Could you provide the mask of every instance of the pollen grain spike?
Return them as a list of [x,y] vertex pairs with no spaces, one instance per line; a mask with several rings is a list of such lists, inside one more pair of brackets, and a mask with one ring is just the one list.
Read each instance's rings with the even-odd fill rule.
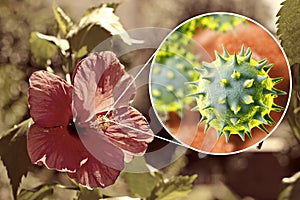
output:
[[260,63],[254,67],[258,70],[264,69],[262,68],[267,64],[268,60],[266,59],[265,58],[262,62],[258,62]]
[[238,134],[242,140],[243,141],[245,141],[245,132],[242,130],[238,132]]
[[250,62],[252,54],[251,50],[250,53],[247,53],[245,59],[244,57],[244,61],[249,62]]
[[237,55],[238,54],[234,53],[233,60],[233,65],[236,67],[239,65]]
[[251,133],[251,130],[247,122],[246,122],[243,124],[247,132]]
[[215,51],[215,55],[218,60],[219,58],[219,61],[223,64],[227,62],[217,51]]
[[198,93],[189,94],[186,96],[191,96],[191,97],[195,96],[195,97],[203,95],[204,97],[206,94],[206,92],[196,92]]
[[264,124],[268,124],[268,122],[260,115],[262,114],[257,112],[254,116],[254,120],[255,119],[263,123]]
[[244,48],[245,50],[244,44],[243,44],[240,51],[239,56],[244,56]]
[[257,78],[258,82],[260,82],[260,83],[268,78],[268,76],[264,76],[258,75]]
[[275,85],[283,81],[283,78],[279,77],[281,78],[273,78],[272,81]]
[[199,123],[200,124],[206,120],[207,120],[207,117],[203,115],[200,120]]
[[271,109],[277,112],[281,112],[280,111],[284,110],[284,108],[278,105],[277,105],[274,103],[271,108],[273,108]]
[[254,102],[256,103],[255,104],[265,109],[269,109],[269,107],[259,100]]
[[214,77],[204,76],[202,76],[202,79],[212,82],[214,79]]
[[246,56],[251,53],[252,55],[252,52],[249,46],[246,51]]
[[200,81],[193,81],[191,82],[185,82],[185,84],[195,85],[198,86],[199,82]]
[[205,124],[204,133],[208,133],[207,132],[210,127],[209,123],[207,123]]
[[193,111],[198,111],[199,110],[199,106],[198,105],[194,107],[190,110]]
[[219,140],[223,133],[222,130],[220,130],[217,132],[218,136],[217,134],[218,140]]
[[266,73],[267,72],[275,65],[271,64],[268,64],[270,65],[266,65],[263,69]]
[[201,73],[199,74],[203,74],[206,73],[206,69],[196,68],[194,68],[195,71]]
[[233,125],[235,126],[237,124],[238,118],[231,118],[230,120]]
[[230,131],[224,131],[225,139],[226,139],[226,143],[230,142],[229,141],[230,135],[231,135]]
[[257,127],[267,134],[269,134],[269,131],[264,127],[265,126],[261,124]]
[[268,123],[268,125],[272,125],[276,123],[275,122],[271,117],[269,114],[266,114],[264,117],[264,118]]
[[202,108],[202,110],[204,110],[208,109],[213,108],[212,105],[208,105]]
[[225,58],[229,58],[229,54],[225,46],[223,45],[222,44],[223,51],[223,55]]
[[207,123],[208,124],[213,120],[215,119],[215,116],[213,115],[211,115],[207,120],[206,124]]

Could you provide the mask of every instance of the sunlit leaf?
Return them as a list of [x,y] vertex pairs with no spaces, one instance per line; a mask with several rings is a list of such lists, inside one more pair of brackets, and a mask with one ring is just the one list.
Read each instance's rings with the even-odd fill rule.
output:
[[[114,14],[114,9],[105,5],[102,6],[98,8],[95,8],[92,10],[85,16],[80,20],[79,25],[80,28],[88,26],[92,24],[101,26],[102,27],[107,30],[113,35],[117,35],[121,33],[125,33],[125,29],[124,29],[119,21],[119,17]],[[121,36],[124,41],[131,44],[129,36],[126,34],[122,34]]]
[[[120,4],[121,3],[106,3],[106,6],[114,9],[114,13],[115,11]],[[86,8],[85,15],[91,14],[90,13],[92,12],[96,9],[102,6],[101,4],[100,6],[97,6],[91,7],[87,9]]]
[[69,16],[59,7],[54,3],[53,6],[53,10],[55,18],[62,33],[65,35],[71,30],[74,24]]
[[23,131],[19,131],[19,129],[14,130],[0,139],[0,156],[7,170],[8,176],[10,179],[14,197],[16,198],[19,185],[23,176],[27,174],[28,171],[32,169],[32,164],[29,158],[28,154],[26,150],[27,149],[26,142],[27,138],[26,135],[27,129],[25,128],[21,130]]
[[81,19],[77,25],[71,30],[67,36],[71,44],[73,50],[77,51],[83,46],[87,46],[88,51],[90,51],[101,42],[103,41],[112,35],[120,35],[121,38],[125,43],[130,44],[133,42],[119,21],[119,17],[114,14],[114,8],[108,6],[105,4],[98,7],[96,7],[88,10],[87,14],[83,17]]
[[33,32],[31,33],[30,42],[30,48],[33,55],[36,60],[39,64],[45,64],[47,60],[52,58],[54,56],[58,49],[58,47],[54,44],[45,39],[43,39],[39,37],[39,33],[35,32]]
[[281,41],[281,43],[286,53],[290,63],[290,65],[292,65],[296,63],[300,63],[300,39],[299,41],[300,35],[300,20],[298,20],[300,17],[300,0],[287,0],[282,3],[282,6],[278,14],[279,18],[277,22],[277,29],[278,27],[277,34]]
[[192,175],[194,176],[177,176],[170,179],[165,180],[155,188],[152,192],[151,196],[146,199],[148,200],[175,200],[179,199],[188,195],[192,188],[192,184],[197,177],[197,175]]
[[70,47],[69,42],[67,40],[58,38],[54,36],[45,35],[40,33],[36,32],[36,34],[39,38],[55,44],[56,46],[60,48],[62,53],[65,54],[66,52]]
[[42,185],[38,187],[33,189],[29,190],[22,189],[20,192],[18,196],[18,200],[41,200],[48,196],[52,195],[54,190],[52,185]]

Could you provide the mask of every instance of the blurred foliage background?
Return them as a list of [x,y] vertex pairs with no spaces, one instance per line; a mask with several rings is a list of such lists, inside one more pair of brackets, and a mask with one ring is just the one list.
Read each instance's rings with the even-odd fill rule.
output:
[[[240,154],[228,156],[206,156],[193,151],[188,151],[173,165],[164,170],[166,178],[170,174],[189,175],[198,174],[192,191],[186,199],[191,200],[195,199],[212,200],[218,199],[223,200],[230,200],[241,199],[246,200],[261,199],[265,200],[282,199],[297,199],[300,190],[298,178],[282,179],[291,176],[300,170],[300,147],[285,119],[275,133],[263,144],[263,148],[259,151],[255,149]],[[27,85],[28,78],[32,72],[44,68],[35,62],[29,50],[29,39],[31,31],[37,31],[47,34],[57,33],[57,29],[51,9],[52,1],[14,0],[1,0],[0,5],[0,87],[1,91],[0,100],[0,134],[14,125],[28,117],[27,108]],[[279,11],[281,0],[248,1],[242,0],[195,0],[188,1],[184,0],[126,0],[118,8],[116,13],[126,29],[151,26],[158,27],[173,28],[186,19],[206,12],[217,11],[229,11],[245,15],[256,20],[265,26],[275,34],[276,30],[276,13]],[[56,3],[62,6],[74,19],[78,18],[86,8],[103,3],[103,1],[92,0],[72,2],[68,0],[61,0]],[[41,182],[54,181],[63,179],[59,174],[46,170],[40,170],[38,178],[36,174],[31,174],[30,178],[22,182],[24,188],[36,186]],[[6,171],[0,160],[0,199],[9,200],[13,198],[9,181]],[[153,51],[146,50],[136,52],[125,60],[129,65],[134,66],[145,62],[150,56]],[[71,199],[75,191],[71,190],[56,190],[53,199]],[[110,193],[117,192],[127,194],[129,189],[125,187],[123,179],[112,188],[108,188],[106,192]],[[147,117],[150,106],[150,102],[137,99],[135,104]],[[153,151],[167,144],[162,141],[156,141],[151,144],[149,151]],[[60,65],[60,60],[55,58],[52,62],[54,68]],[[138,91],[142,95],[147,95],[147,88]],[[15,164],[16,168],[23,163]],[[19,153],[14,156],[21,156]],[[141,97],[138,93],[137,98]]]
[[5,0],[0,2],[0,27],[1,25],[0,34],[1,37],[0,44],[1,51],[0,56],[0,86],[1,90],[0,105],[0,126],[1,132],[20,121],[24,116],[27,110],[27,96],[27,77],[36,65],[32,61],[29,48],[29,38],[31,31],[37,30],[45,32],[48,32],[47,28],[53,28],[53,21],[51,26],[50,20],[51,14],[45,11],[46,6],[41,3],[34,3],[29,0],[19,1],[15,0],[11,1]]
[[[0,2],[0,55],[0,88],[1,92],[0,99],[0,133],[2,133],[27,117],[27,83],[28,77],[31,73],[37,67],[36,63],[32,60],[29,48],[29,39],[31,31],[38,30],[44,32],[49,32],[53,27],[54,22],[49,20],[52,17],[50,12],[45,11],[47,7],[43,2],[34,2],[30,0],[19,1],[17,0],[4,0]],[[12,196],[6,171],[1,160],[0,167],[0,199],[12,199]]]

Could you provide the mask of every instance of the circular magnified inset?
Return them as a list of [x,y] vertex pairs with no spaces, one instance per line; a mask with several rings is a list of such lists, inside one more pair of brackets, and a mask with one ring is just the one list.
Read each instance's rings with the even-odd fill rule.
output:
[[150,75],[150,96],[155,111],[161,122],[171,135],[185,145],[201,152],[212,154],[230,154],[239,152],[259,143],[265,139],[274,131],[281,121],[288,106],[291,88],[291,78],[290,71],[286,56],[276,39],[263,27],[253,20],[239,15],[228,13],[211,13],[193,18],[179,25],[164,41],[160,47],[152,64]]

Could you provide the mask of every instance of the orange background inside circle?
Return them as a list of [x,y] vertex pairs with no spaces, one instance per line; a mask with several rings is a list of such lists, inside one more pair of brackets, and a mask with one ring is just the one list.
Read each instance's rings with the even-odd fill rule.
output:
[[[240,50],[243,43],[245,46],[245,51],[249,46],[253,53],[252,58],[258,61],[267,57],[269,65],[270,63],[274,64],[268,75],[272,78],[281,77],[285,79],[274,87],[287,92],[287,95],[280,95],[274,100],[276,104],[286,108],[288,100],[290,85],[290,79],[289,68],[282,52],[276,41],[262,28],[253,22],[247,21],[247,23],[238,25],[235,30],[227,31],[225,34],[207,29],[204,30],[199,27],[194,37],[195,42],[206,50],[211,57],[215,59],[214,51],[216,50],[221,53],[223,52],[222,45],[224,45],[230,54],[241,52]],[[187,144],[196,149],[207,152],[216,153],[226,153],[235,152],[244,149],[253,145],[260,141],[268,135],[256,127],[252,129],[252,136],[251,140],[247,135],[244,143],[237,134],[231,135],[228,143],[227,144],[223,135],[218,141],[216,132],[213,127],[209,129],[205,135],[203,132],[205,124],[204,122],[198,127],[193,127],[192,123],[187,122],[192,121],[193,122],[200,119],[200,114],[197,112],[185,111],[186,122],[181,125],[181,119],[173,113],[170,113],[170,119],[165,124],[170,131],[182,142]],[[268,131],[271,131],[277,124],[283,114],[283,111],[279,112],[271,111],[270,116],[277,122],[271,126],[265,125]],[[193,128],[197,131],[194,135],[189,135],[189,130],[192,130]],[[208,59],[201,57],[202,61]],[[193,137],[191,140],[190,136]]]

